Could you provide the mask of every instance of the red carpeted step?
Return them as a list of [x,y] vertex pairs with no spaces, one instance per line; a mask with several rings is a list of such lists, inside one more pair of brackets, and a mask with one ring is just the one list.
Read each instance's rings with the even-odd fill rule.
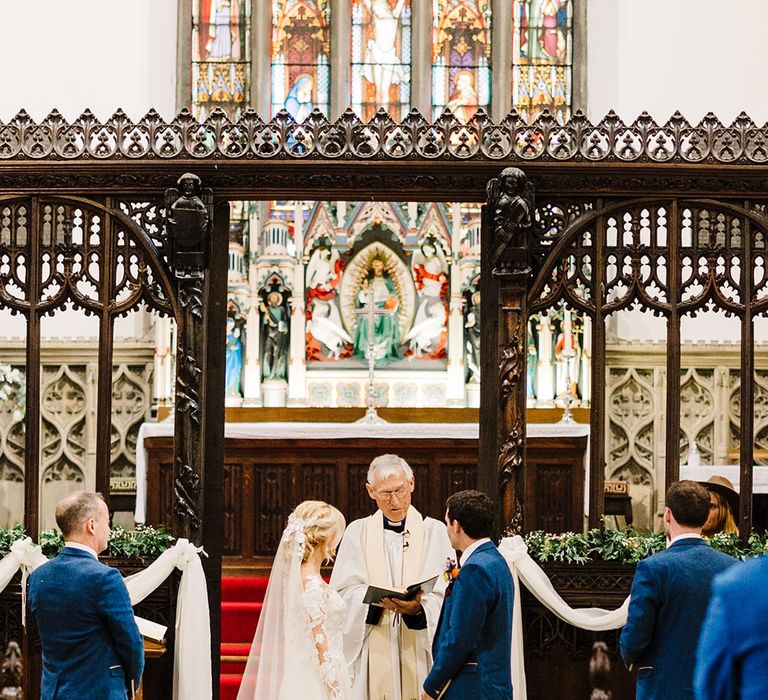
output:
[[221,602],[221,626],[222,634],[221,641],[227,643],[241,643],[250,642],[253,638],[262,606],[262,602]]
[[222,597],[221,614],[222,642],[220,648],[221,662],[220,700],[236,700],[237,695],[260,613],[268,582],[268,578],[242,577],[237,578],[227,577],[222,579]]
[[268,582],[268,578],[264,577],[226,577],[222,579],[222,601],[231,602],[259,602],[264,600],[266,589]]
[[236,700],[242,677],[241,674],[227,674],[221,673],[220,690],[220,700]]
[[250,643],[222,643],[220,646],[220,652],[221,656],[247,656],[250,651]]

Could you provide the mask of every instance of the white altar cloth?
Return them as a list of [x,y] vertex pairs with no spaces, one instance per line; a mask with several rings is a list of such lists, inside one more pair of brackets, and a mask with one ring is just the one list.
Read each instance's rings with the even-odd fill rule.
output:
[[[740,465],[705,465],[695,466],[681,465],[680,470],[680,480],[688,479],[696,481],[705,481],[714,475],[720,475],[725,477],[732,482],[736,490],[739,491],[740,485]],[[768,493],[768,466],[758,465],[753,466],[753,483],[752,494],[761,494]]]
[[[409,439],[430,438],[479,439],[479,425],[475,423],[388,423],[376,424],[297,422],[233,422],[225,424],[225,438],[272,439],[314,439],[318,440],[396,438]],[[134,518],[137,523],[146,523],[147,472],[147,452],[143,442],[149,437],[166,437],[174,435],[174,425],[172,420],[142,424],[139,430],[136,449],[136,504]],[[527,437],[580,437],[589,435],[589,424],[529,423],[527,429]]]

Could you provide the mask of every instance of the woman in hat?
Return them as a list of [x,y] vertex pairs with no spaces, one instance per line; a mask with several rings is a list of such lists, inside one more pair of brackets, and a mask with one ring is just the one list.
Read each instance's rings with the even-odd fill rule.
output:
[[729,480],[723,476],[714,475],[704,482],[699,482],[708,489],[711,503],[709,516],[702,529],[702,534],[708,537],[720,532],[739,535],[739,531],[734,518],[734,513],[738,512],[739,500],[739,495]]

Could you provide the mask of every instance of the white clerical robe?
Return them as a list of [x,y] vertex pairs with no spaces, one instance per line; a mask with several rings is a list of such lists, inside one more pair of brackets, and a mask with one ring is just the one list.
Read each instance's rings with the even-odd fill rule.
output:
[[[354,521],[347,527],[336,558],[330,583],[341,595],[348,607],[344,633],[344,651],[349,667],[352,683],[352,700],[413,700],[402,697],[401,670],[405,663],[403,656],[410,652],[404,649],[404,640],[415,640],[416,673],[419,692],[432,664],[431,647],[443,600],[446,583],[443,575],[447,560],[456,558],[447,535],[445,524],[431,518],[422,519],[412,506],[406,519],[406,531],[401,534],[383,528],[383,514],[379,511],[372,516]],[[369,690],[369,660],[373,627],[365,622],[369,607],[361,602],[369,584],[386,587],[403,588],[439,574],[434,590],[420,599],[427,622],[426,629],[411,632],[399,617],[386,610],[377,626],[389,632],[390,653],[388,660],[391,666],[393,697],[382,695],[373,698]],[[422,534],[422,542],[415,542],[407,525],[414,513],[420,524],[418,528]],[[383,566],[370,562],[371,552],[377,548],[381,551]],[[419,561],[404,562],[404,549],[417,554]],[[367,542],[368,535],[374,531],[383,542]],[[371,574],[377,578],[383,576],[385,580],[371,580]]]

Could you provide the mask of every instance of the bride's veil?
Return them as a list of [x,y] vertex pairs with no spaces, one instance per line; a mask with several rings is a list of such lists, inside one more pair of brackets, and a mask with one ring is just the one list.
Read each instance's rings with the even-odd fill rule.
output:
[[310,635],[303,597],[301,566],[305,542],[305,529],[313,523],[291,515],[283,534],[275,557],[262,608],[237,700],[275,700],[280,698],[284,679],[296,673],[300,675],[306,673],[306,648]]

